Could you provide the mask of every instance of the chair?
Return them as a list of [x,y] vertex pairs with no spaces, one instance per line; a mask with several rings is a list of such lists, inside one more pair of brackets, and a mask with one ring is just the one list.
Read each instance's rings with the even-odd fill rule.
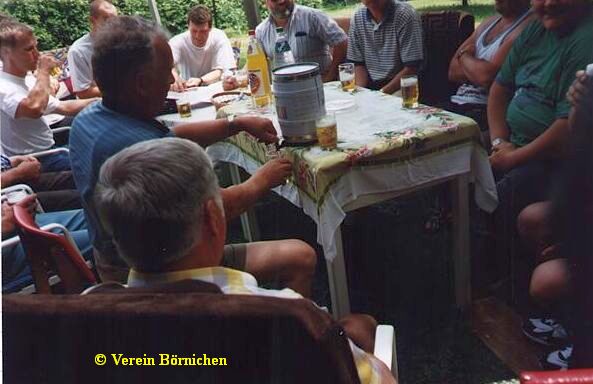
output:
[[[54,272],[61,279],[63,293],[79,293],[88,286],[97,283],[96,278],[88,265],[87,265],[66,228],[59,224],[51,224],[42,229],[38,227],[33,217],[21,203],[17,203],[14,207],[14,214],[17,227],[17,232],[21,240],[28,259],[37,293],[52,294],[49,280],[50,272]],[[51,232],[58,229],[62,234]]]
[[[5,188],[0,189],[0,201],[2,204],[6,202],[10,204],[15,204],[27,196],[35,193],[28,185],[24,184],[16,184]],[[44,212],[43,208],[38,200],[36,200],[36,213],[42,213]]]
[[457,11],[422,12],[421,17],[424,37],[425,53],[424,67],[420,75],[419,82],[421,103],[438,106],[447,101],[456,92],[457,84],[449,82],[448,77],[449,64],[458,47],[473,33],[475,20],[471,14]]
[[[309,301],[245,295],[222,295],[216,286],[203,282],[185,281],[164,293],[154,293],[153,289],[141,288],[116,289],[108,295],[109,288],[87,295],[57,295],[42,297],[38,295],[3,295],[4,378],[9,382],[112,383],[161,382],[178,383],[359,383],[358,375],[347,340],[341,327],[326,313]],[[167,354],[171,363],[173,357],[189,357],[188,363],[197,364],[197,358],[226,358],[227,366],[159,366],[160,354]],[[116,366],[113,359],[119,356],[153,358],[156,366]],[[106,355],[107,363],[103,366],[95,365],[95,356],[99,353]],[[139,361],[153,363],[149,359]]]
[[523,384],[593,384],[593,369],[571,369],[573,370],[559,371],[522,372],[520,376],[520,383]]

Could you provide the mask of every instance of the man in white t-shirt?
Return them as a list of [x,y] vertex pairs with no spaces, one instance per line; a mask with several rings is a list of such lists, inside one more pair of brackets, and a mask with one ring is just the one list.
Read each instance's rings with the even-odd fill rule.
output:
[[182,91],[189,87],[205,85],[218,81],[225,70],[235,68],[236,64],[230,42],[224,31],[212,27],[212,17],[209,10],[205,6],[199,5],[188,11],[188,30],[174,37],[169,42],[172,50],[176,68],[172,70],[175,82],[170,88],[175,91]]
[[[51,55],[40,55],[37,49],[37,41],[31,28],[24,24],[14,21],[5,21],[0,24],[0,58],[4,64],[0,75],[0,119],[2,152],[9,156],[22,155],[49,149],[55,145],[51,130],[41,116],[54,112],[65,115],[74,115],[95,99],[62,101],[51,96],[49,71],[59,64]],[[40,158],[43,172],[61,171],[70,169],[69,157],[62,152]],[[27,84],[25,80],[28,72],[37,70],[35,83]]]
[[110,0],[93,0],[89,7],[91,31],[80,38],[73,43],[68,52],[68,65],[72,83],[73,90],[77,97],[83,99],[95,97],[100,97],[101,93],[94,80],[91,60],[93,51],[92,46],[92,37],[96,30],[107,20],[112,17],[117,15],[117,10]]

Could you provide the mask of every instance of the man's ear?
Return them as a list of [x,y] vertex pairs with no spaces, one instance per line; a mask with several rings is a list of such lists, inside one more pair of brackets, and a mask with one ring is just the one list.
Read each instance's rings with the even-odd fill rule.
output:
[[222,230],[226,225],[226,224],[222,210],[216,202],[215,199],[208,199],[204,204],[204,221],[203,219],[204,230],[207,230],[209,235],[214,236],[219,236],[223,235]]

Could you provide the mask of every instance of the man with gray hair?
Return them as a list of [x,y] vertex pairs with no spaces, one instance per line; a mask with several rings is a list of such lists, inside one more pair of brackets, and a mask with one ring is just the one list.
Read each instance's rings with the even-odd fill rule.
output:
[[[118,251],[131,268],[127,284],[132,287],[179,281],[189,279],[205,281],[217,285],[223,293],[267,296],[290,299],[303,298],[291,289],[273,290],[260,288],[255,277],[248,273],[221,266],[226,235],[226,221],[216,177],[209,159],[201,147],[191,141],[174,138],[144,141],[123,150],[106,161],[101,169],[94,199],[99,215],[113,238]],[[376,323],[369,315],[351,315],[343,319],[342,325],[350,339],[350,346],[361,383],[396,383],[387,367],[371,354]],[[187,162],[176,161],[182,155]]]
[[[275,129],[269,119],[249,116],[177,125],[171,131],[154,119],[162,106],[173,78],[172,74],[173,58],[166,34],[157,25],[137,17],[121,16],[110,19],[97,33],[94,39],[93,67],[97,84],[103,95],[103,100],[92,105],[74,120],[70,140],[70,155],[76,186],[81,194],[91,237],[94,245],[97,269],[103,280],[123,281],[127,278],[128,268],[119,255],[109,234],[104,230],[92,201],[100,168],[107,158],[140,141],[176,136],[194,141],[205,146],[244,130],[265,143],[278,141]],[[296,240],[284,240],[226,246],[223,265],[245,270],[262,280],[277,280],[306,295],[310,295],[310,286],[316,263],[316,252],[306,243]],[[288,160],[278,159],[267,163],[244,183],[221,190],[226,219],[237,217],[271,189],[282,183],[291,174],[292,166]],[[176,162],[193,165],[193,161],[184,155],[173,155],[163,150],[163,156],[170,157]],[[177,190],[165,193],[166,199],[176,199],[181,192]],[[147,178],[158,171],[158,164],[146,169]],[[193,187],[187,186],[187,191],[193,193]]]
[[68,52],[68,67],[72,82],[73,90],[77,97],[83,99],[101,96],[101,93],[94,80],[91,60],[93,51],[93,37],[96,31],[110,18],[117,15],[117,10],[110,0],[91,0],[89,7],[89,20],[92,30],[81,37],[73,43]]

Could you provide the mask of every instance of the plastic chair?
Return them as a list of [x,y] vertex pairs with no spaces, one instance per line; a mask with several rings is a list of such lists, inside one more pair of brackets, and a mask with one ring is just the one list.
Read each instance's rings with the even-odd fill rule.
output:
[[[38,293],[48,294],[52,293],[49,280],[51,271],[57,274],[61,281],[64,293],[79,293],[91,284],[96,284],[97,280],[81,254],[66,228],[59,224],[51,224],[40,229],[33,217],[21,203],[17,203],[14,207],[14,214],[17,227],[17,232],[21,240],[30,265],[34,283]],[[62,234],[51,232],[58,229]]]

